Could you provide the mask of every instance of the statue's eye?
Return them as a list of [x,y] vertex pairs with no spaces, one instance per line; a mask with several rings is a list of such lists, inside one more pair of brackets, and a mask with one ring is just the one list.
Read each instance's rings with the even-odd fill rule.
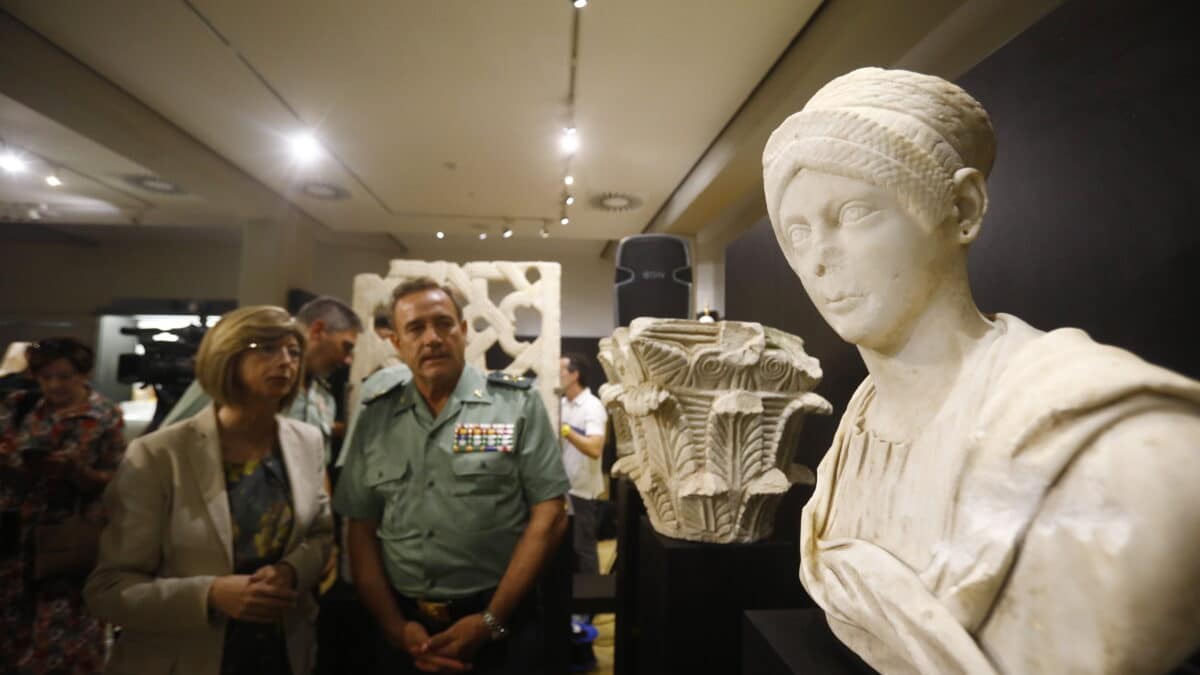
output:
[[807,244],[811,234],[811,227],[806,223],[794,223],[789,226],[787,232],[790,243],[793,249],[799,248]]
[[862,202],[851,202],[843,206],[839,214],[839,222],[844,225],[851,225],[860,221],[873,214],[876,211],[869,205]]

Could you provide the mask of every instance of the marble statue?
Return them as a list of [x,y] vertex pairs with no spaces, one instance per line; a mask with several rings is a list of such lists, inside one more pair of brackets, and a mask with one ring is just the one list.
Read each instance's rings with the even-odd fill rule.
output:
[[815,493],[802,512],[800,579],[842,641],[882,673],[1158,673],[1169,671],[1200,644],[1200,383],[1147,363],[1121,349],[1100,345],[1075,328],[1041,332],[1009,314],[982,315],[968,286],[966,249],[979,233],[989,201],[986,179],[995,155],[995,138],[987,112],[968,93],[943,79],[909,72],[866,68],[836,78],[773,132],[763,153],[764,183],[769,216],[781,248],[819,312],[840,336],[857,347],[870,373],[853,396],[818,471]]
[[[552,428],[558,428],[559,397],[555,392],[559,379],[561,340],[561,266],[557,263],[541,262],[482,261],[459,264],[441,261],[392,260],[387,277],[371,274],[359,274],[354,279],[353,306],[368,327],[380,308],[390,314],[391,293],[406,280],[426,276],[451,287],[465,300],[464,317],[468,325],[466,357],[468,363],[486,372],[485,354],[496,343],[514,360],[503,372],[521,376],[531,370],[536,376],[536,385],[551,419]],[[368,329],[359,337],[351,372],[351,382],[360,382],[396,355],[393,346]],[[523,308],[536,310],[540,316],[540,330],[532,341],[518,340],[516,310]]]
[[612,416],[620,455],[611,473],[630,478],[638,488],[655,531],[674,538],[717,543],[757,541],[771,534],[776,506],[793,481],[788,474],[798,432],[806,414],[831,412],[830,404],[812,391],[822,378],[818,361],[804,352],[801,338],[753,323],[640,318],[601,341],[599,360],[610,381],[600,388],[601,398]]

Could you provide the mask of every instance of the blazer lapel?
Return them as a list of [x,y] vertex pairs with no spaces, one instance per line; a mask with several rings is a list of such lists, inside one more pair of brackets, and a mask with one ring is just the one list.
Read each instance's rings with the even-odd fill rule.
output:
[[231,572],[233,568],[233,548],[232,525],[214,406],[210,404],[205,410],[193,417],[190,422],[197,437],[195,447],[189,452],[183,453],[190,466],[192,475],[203,501],[211,525],[222,545]]
[[306,453],[302,445],[301,439],[294,426],[296,422],[278,416],[279,439],[285,467],[291,487],[293,512],[294,516],[292,529],[286,548],[287,553],[293,551],[301,540],[301,536],[315,516],[314,507],[317,501],[312,498],[316,490],[324,490],[324,484],[314,484],[314,479],[317,475],[316,467],[311,466],[311,453]]

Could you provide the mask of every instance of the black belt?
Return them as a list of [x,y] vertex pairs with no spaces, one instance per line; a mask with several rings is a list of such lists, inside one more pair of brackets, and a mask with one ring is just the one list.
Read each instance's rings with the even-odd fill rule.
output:
[[410,598],[397,592],[394,593],[397,603],[407,619],[416,619],[428,629],[440,632],[465,616],[484,611],[496,589],[489,589],[463,598],[444,600]]

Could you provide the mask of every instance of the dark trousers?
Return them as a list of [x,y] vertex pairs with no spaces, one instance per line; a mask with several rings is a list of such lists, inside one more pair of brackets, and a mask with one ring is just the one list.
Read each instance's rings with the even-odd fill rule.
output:
[[573,547],[579,572],[585,574],[599,574],[599,564],[597,548],[597,536],[601,514],[601,501],[569,495],[570,502],[574,512],[573,535]]
[[320,611],[317,622],[317,637],[318,641],[316,675],[341,675],[345,673],[368,673],[374,659],[375,645],[375,634],[379,632],[374,620],[359,598],[354,586],[340,579],[320,598]]
[[[510,618],[507,627],[508,635],[499,641],[485,643],[472,659],[471,675],[544,675],[543,642],[540,617],[536,597],[527,597]],[[378,640],[374,673],[378,675],[407,675],[420,673],[407,653],[388,642],[382,631],[377,631]],[[397,601],[407,620],[419,620],[431,636],[443,631],[449,625],[432,623],[419,614],[413,601],[403,596],[397,596]],[[454,612],[451,622],[465,615],[486,608],[487,600],[486,596],[481,603],[471,601],[464,604],[463,610]],[[536,590],[530,590],[530,596],[536,596]]]

